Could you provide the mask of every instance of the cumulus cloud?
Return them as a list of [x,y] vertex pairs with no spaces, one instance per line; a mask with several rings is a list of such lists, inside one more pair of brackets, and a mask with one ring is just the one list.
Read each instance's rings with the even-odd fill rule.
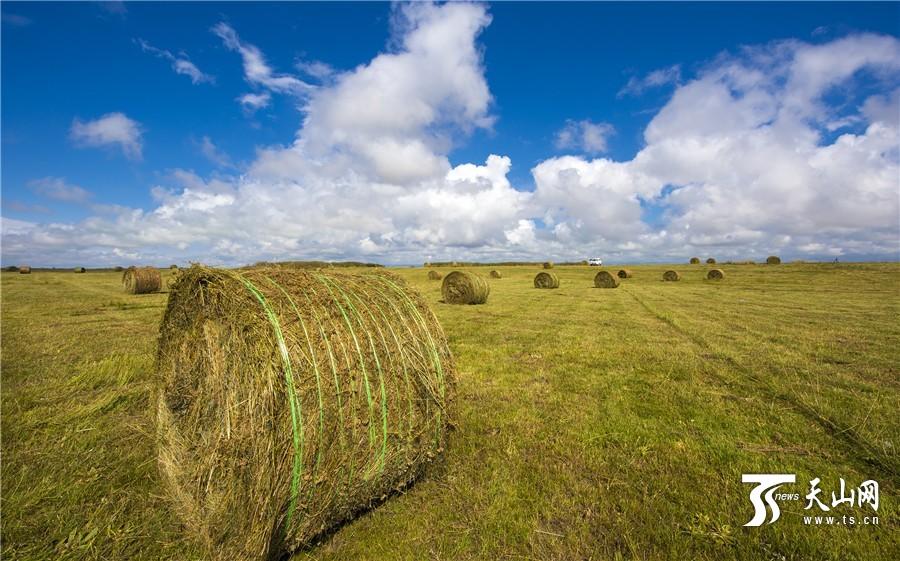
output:
[[136,41],[143,51],[164,59],[170,62],[173,70],[178,74],[188,76],[193,84],[210,83],[214,83],[214,77],[201,71],[183,52],[176,55],[167,50],[157,48],[142,39],[137,39]]
[[[757,258],[776,251],[786,256],[896,255],[898,240],[897,178],[900,168],[897,110],[900,47],[893,37],[859,34],[820,44],[786,40],[716,57],[689,79],[681,78],[670,99],[645,128],[643,148],[629,160],[569,155],[546,159],[533,167],[534,192],[517,190],[508,181],[512,162],[503,154],[487,155],[483,163],[451,164],[447,155],[469,132],[493,127],[492,98],[486,81],[478,35],[491,22],[484,6],[449,2],[443,5],[413,4],[397,6],[391,48],[352,70],[334,73],[326,83],[305,92],[304,119],[291,145],[262,147],[241,177],[208,179],[180,169],[152,190],[157,205],[149,210],[110,206],[96,216],[76,224],[16,223],[4,232],[4,256],[26,259],[39,253],[56,262],[118,263],[123,259],[164,263],[198,258],[217,265],[290,258],[369,259],[392,264],[449,259],[579,258],[596,253],[612,260],[683,260],[688,253],[714,254],[721,258]],[[248,81],[265,94],[278,91],[264,83],[276,73],[246,69],[265,59],[223,28],[223,40],[243,54]],[[583,128],[575,125],[571,139],[585,152],[601,152],[598,139],[585,150]],[[842,119],[849,123],[835,134],[828,125]],[[864,75],[867,88],[849,87]],[[851,96],[860,90],[874,94],[859,100]]]
[[138,122],[119,112],[113,112],[102,116],[96,120],[84,121],[76,118],[70,129],[70,137],[76,145],[92,147],[117,146],[121,149],[126,157],[138,160],[142,158],[142,127]]
[[36,193],[44,197],[58,201],[78,203],[85,203],[90,199],[91,193],[83,188],[66,182],[63,178],[55,177],[46,177],[29,182],[29,187]]
[[566,124],[556,135],[555,144],[558,149],[565,150],[572,149],[587,153],[599,153],[606,152],[608,147],[608,137],[615,133],[615,129],[610,123],[595,123],[588,120],[567,120]]

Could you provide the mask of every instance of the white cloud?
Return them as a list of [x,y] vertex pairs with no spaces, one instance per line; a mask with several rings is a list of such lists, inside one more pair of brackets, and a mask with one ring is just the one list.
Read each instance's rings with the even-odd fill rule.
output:
[[188,76],[193,84],[210,83],[215,82],[214,77],[201,71],[185,54],[181,53],[176,56],[170,51],[157,48],[142,39],[135,40],[140,46],[142,50],[169,61],[172,65],[172,69],[178,74]]
[[671,84],[676,85],[681,82],[681,65],[676,64],[671,66],[652,71],[643,77],[631,76],[625,86],[618,92],[617,97],[623,97],[629,95],[633,95],[637,96],[643,94],[646,90]]
[[556,133],[555,144],[558,149],[573,149],[587,153],[602,153],[608,150],[608,137],[615,133],[615,129],[610,123],[595,123],[588,120],[575,121],[567,119],[566,126]]
[[237,98],[239,102],[245,109],[251,113],[259,109],[267,107],[271,100],[271,95],[267,92],[263,92],[258,94],[252,93],[243,94]]
[[29,187],[36,193],[44,197],[64,202],[83,203],[87,202],[91,198],[91,193],[81,187],[67,183],[63,178],[55,177],[46,177],[29,182]]
[[315,60],[309,61],[300,60],[295,64],[296,68],[301,72],[315,79],[323,81],[332,77],[337,71],[330,65],[324,62]]
[[98,119],[83,122],[77,118],[73,121],[70,131],[70,137],[76,144],[81,146],[98,147],[116,145],[121,148],[126,157],[139,160],[142,156],[142,128],[138,122],[128,118],[125,114],[117,112],[104,115]]
[[201,154],[211,162],[222,168],[233,167],[233,164],[229,156],[215,145],[209,136],[203,136],[198,145]]

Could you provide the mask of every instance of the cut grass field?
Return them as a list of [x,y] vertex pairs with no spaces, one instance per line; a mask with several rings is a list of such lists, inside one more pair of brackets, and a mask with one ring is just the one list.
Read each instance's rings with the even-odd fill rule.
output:
[[[440,303],[440,282],[427,280],[424,269],[396,270],[427,297],[443,326],[459,367],[457,422],[445,460],[411,489],[338,529],[294,559],[490,559],[889,560],[900,553],[897,494],[900,472],[900,264],[789,264],[776,266],[724,265],[725,281],[706,281],[706,265],[679,265],[681,282],[661,282],[662,273],[672,266],[636,266],[618,289],[593,289],[594,268],[558,266],[559,290],[534,290],[532,280],[540,267],[502,267],[485,306],[453,306]],[[126,295],[120,286],[121,273],[34,272],[31,276],[2,273],[2,559],[199,559],[167,506],[157,472],[151,399],[155,343],[167,294]],[[881,485],[878,525],[806,526],[802,521],[810,479],[818,477],[827,504],[843,477],[851,488],[871,478]],[[797,473],[797,484],[782,489],[800,494],[800,501],[781,500],[781,520],[758,528],[742,527],[754,514],[741,473]],[[838,505],[831,513],[858,517],[875,514],[870,507]],[[491,268],[469,268],[486,278]]]

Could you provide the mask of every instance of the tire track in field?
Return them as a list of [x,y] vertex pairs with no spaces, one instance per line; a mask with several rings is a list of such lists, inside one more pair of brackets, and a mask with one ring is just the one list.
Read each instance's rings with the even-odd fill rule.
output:
[[[894,463],[885,461],[882,454],[852,427],[842,427],[829,417],[807,404],[797,399],[794,395],[781,391],[756,375],[753,370],[731,355],[716,349],[704,338],[680,326],[675,319],[656,310],[635,294],[623,287],[624,292],[630,295],[642,308],[659,321],[667,325],[679,335],[704,351],[704,355],[724,363],[741,374],[747,380],[753,383],[755,388],[763,391],[767,397],[784,403],[806,418],[817,424],[828,434],[850,452],[848,456],[878,470],[888,477],[896,485],[900,480],[900,471]],[[740,380],[736,381],[727,380],[714,369],[710,369],[709,373],[723,384],[734,388],[743,387],[745,395],[749,395],[745,384],[741,384]],[[866,452],[862,456],[858,455],[859,450]]]

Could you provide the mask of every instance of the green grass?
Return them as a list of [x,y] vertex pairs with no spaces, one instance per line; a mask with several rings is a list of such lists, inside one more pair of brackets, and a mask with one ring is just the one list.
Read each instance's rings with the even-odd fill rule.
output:
[[[897,492],[900,472],[900,264],[800,264],[775,266],[721,265],[728,277],[722,282],[703,281],[704,265],[680,265],[682,282],[661,283],[662,266],[634,266],[634,277],[615,290],[592,289],[593,268],[557,267],[561,288],[537,291],[530,284],[537,267],[503,267],[486,306],[452,306],[440,304],[440,282],[426,281],[423,269],[398,270],[427,296],[443,325],[459,366],[457,424],[445,462],[414,487],[331,534],[295,559],[693,559],[704,560],[895,559],[900,551]],[[129,296],[121,291],[118,273],[35,273],[31,275],[2,274],[2,542],[4,559],[198,559],[167,507],[156,470],[150,397],[155,338],[167,295]],[[816,476],[828,499],[842,476],[852,487],[869,478],[882,484],[878,526],[803,526],[808,481]],[[781,501],[782,518],[770,526],[743,528],[753,514],[742,472],[796,473],[801,501]],[[843,507],[835,513],[862,516],[868,507]]]

